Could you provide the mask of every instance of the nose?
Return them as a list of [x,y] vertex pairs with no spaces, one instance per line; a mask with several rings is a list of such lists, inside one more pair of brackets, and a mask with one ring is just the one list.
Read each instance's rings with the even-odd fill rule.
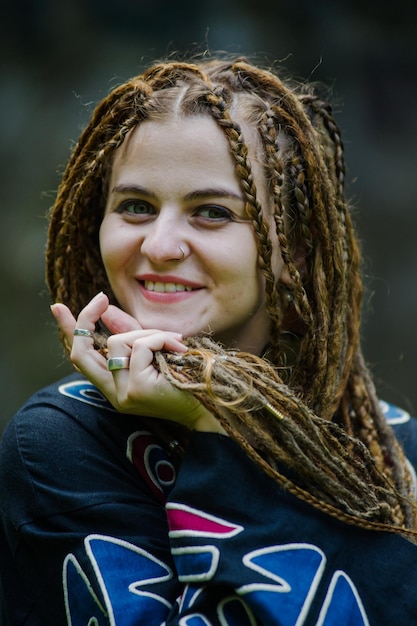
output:
[[182,221],[180,217],[168,210],[166,211],[161,211],[155,219],[149,224],[141,245],[141,251],[142,255],[148,258],[153,264],[166,263],[172,261],[179,261],[183,260],[186,254],[186,247],[184,243]]

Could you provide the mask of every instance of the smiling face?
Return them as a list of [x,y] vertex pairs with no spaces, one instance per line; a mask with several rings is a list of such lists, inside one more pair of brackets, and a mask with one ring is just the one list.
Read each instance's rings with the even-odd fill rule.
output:
[[[257,261],[258,256],[254,232],[245,212],[244,196],[225,137],[210,117],[202,115],[162,121],[146,121],[135,129],[115,154],[109,186],[108,200],[100,231],[100,246],[102,258],[112,290],[122,308],[137,319],[143,327],[181,332],[186,337],[209,331],[223,344],[258,353],[269,339],[269,319],[264,306],[264,283]],[[254,162],[253,166],[260,202],[267,207],[268,194],[261,168]],[[283,264],[278,251],[275,269],[279,274]]]

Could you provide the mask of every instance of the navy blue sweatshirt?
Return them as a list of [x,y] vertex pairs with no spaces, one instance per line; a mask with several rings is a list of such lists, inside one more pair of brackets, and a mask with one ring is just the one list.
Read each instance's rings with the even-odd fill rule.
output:
[[[253,464],[235,442],[221,434],[194,433],[178,473],[160,442],[142,426],[140,417],[118,414],[89,382],[76,374],[34,395],[8,425],[0,446],[0,626],[364,626],[408,626],[417,624],[417,546],[399,535],[369,531],[334,520],[288,494]],[[383,403],[384,409],[413,466],[417,466],[417,422],[405,412]]]

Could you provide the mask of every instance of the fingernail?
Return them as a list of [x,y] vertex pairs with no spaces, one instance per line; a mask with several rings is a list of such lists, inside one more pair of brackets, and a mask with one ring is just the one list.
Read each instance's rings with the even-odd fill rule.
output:
[[51,304],[50,307],[51,312],[55,319],[58,320],[60,315],[59,308],[60,307],[56,305],[58,304]]
[[91,303],[99,299],[104,295],[103,291],[101,291],[92,298]]

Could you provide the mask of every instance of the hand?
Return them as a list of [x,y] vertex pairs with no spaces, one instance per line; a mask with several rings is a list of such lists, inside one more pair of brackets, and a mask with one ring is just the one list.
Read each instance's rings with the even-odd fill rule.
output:
[[[76,321],[70,310],[64,304],[56,304],[51,307],[52,312],[71,349],[70,359],[77,369],[85,375],[107,398],[114,407],[120,412],[167,419],[177,422],[193,430],[212,432],[225,432],[211,413],[190,393],[179,390],[169,383],[153,364],[153,356],[155,351],[163,350],[184,353],[188,350],[182,342],[182,337],[179,333],[154,329],[142,329],[136,320],[121,310],[109,304],[108,298],[103,294],[98,294],[81,312]],[[108,340],[108,358],[124,356],[130,357],[130,368],[111,372],[107,369],[107,360],[94,347],[93,338],[73,335],[76,327],[94,331],[96,322],[101,318],[112,333]]]

